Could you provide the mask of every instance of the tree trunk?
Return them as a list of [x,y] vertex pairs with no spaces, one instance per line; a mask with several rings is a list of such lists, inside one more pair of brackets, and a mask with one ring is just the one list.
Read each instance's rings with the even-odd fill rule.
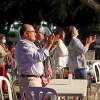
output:
[[96,0],[78,0],[80,1],[84,4],[93,9],[95,12],[97,16],[98,20],[99,23],[100,21],[100,4],[96,2],[94,1]]

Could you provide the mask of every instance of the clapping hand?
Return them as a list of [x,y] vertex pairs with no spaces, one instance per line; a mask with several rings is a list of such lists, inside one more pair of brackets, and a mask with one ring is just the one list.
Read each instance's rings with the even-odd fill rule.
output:
[[92,44],[91,43],[95,42],[96,38],[94,35],[94,37],[90,36],[86,39],[86,43],[88,44]]
[[51,34],[48,38],[47,36],[46,43],[48,44],[52,44],[57,43],[59,39],[59,35],[56,35],[56,36],[53,34]]
[[52,34],[48,37],[47,36],[46,43],[46,47],[49,51],[51,47],[52,51],[53,50],[55,49],[58,43],[59,37],[58,35],[54,36],[56,35]]
[[56,35],[54,39],[54,44],[56,42],[57,43],[59,39],[59,35]]
[[47,36],[46,43],[48,45],[52,45],[54,42],[55,35],[53,34],[51,34],[48,38]]

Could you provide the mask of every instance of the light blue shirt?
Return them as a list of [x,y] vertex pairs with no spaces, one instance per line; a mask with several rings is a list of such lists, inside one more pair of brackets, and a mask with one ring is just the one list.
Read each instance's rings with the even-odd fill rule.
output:
[[34,43],[30,41],[25,39],[21,39],[17,44],[16,49],[16,53],[15,51],[17,64],[18,67],[17,67],[19,74],[31,75],[35,75],[40,76],[42,75],[44,71],[44,67],[42,62],[49,56],[49,52],[45,47],[41,49],[37,48]]

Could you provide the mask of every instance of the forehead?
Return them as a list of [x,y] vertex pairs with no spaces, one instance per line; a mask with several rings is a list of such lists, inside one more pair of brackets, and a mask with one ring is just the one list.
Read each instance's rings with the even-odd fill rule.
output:
[[76,30],[76,27],[73,27],[73,30]]
[[30,30],[34,30],[33,26],[29,25],[27,25],[27,29]]
[[45,34],[44,33],[42,29],[43,28],[40,28],[37,33],[39,35],[43,34],[41,35]]
[[7,37],[3,36],[2,39],[5,39]]
[[11,47],[14,48],[17,46],[13,44],[12,43]]
[[40,27],[39,32],[43,32],[42,27],[41,29]]
[[63,35],[65,35],[65,32],[63,30]]

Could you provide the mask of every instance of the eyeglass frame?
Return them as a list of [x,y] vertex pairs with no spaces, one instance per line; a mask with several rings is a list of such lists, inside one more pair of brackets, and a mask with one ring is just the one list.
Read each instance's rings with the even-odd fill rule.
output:
[[26,32],[30,32],[37,33],[34,31],[28,31],[30,30],[26,31]]

